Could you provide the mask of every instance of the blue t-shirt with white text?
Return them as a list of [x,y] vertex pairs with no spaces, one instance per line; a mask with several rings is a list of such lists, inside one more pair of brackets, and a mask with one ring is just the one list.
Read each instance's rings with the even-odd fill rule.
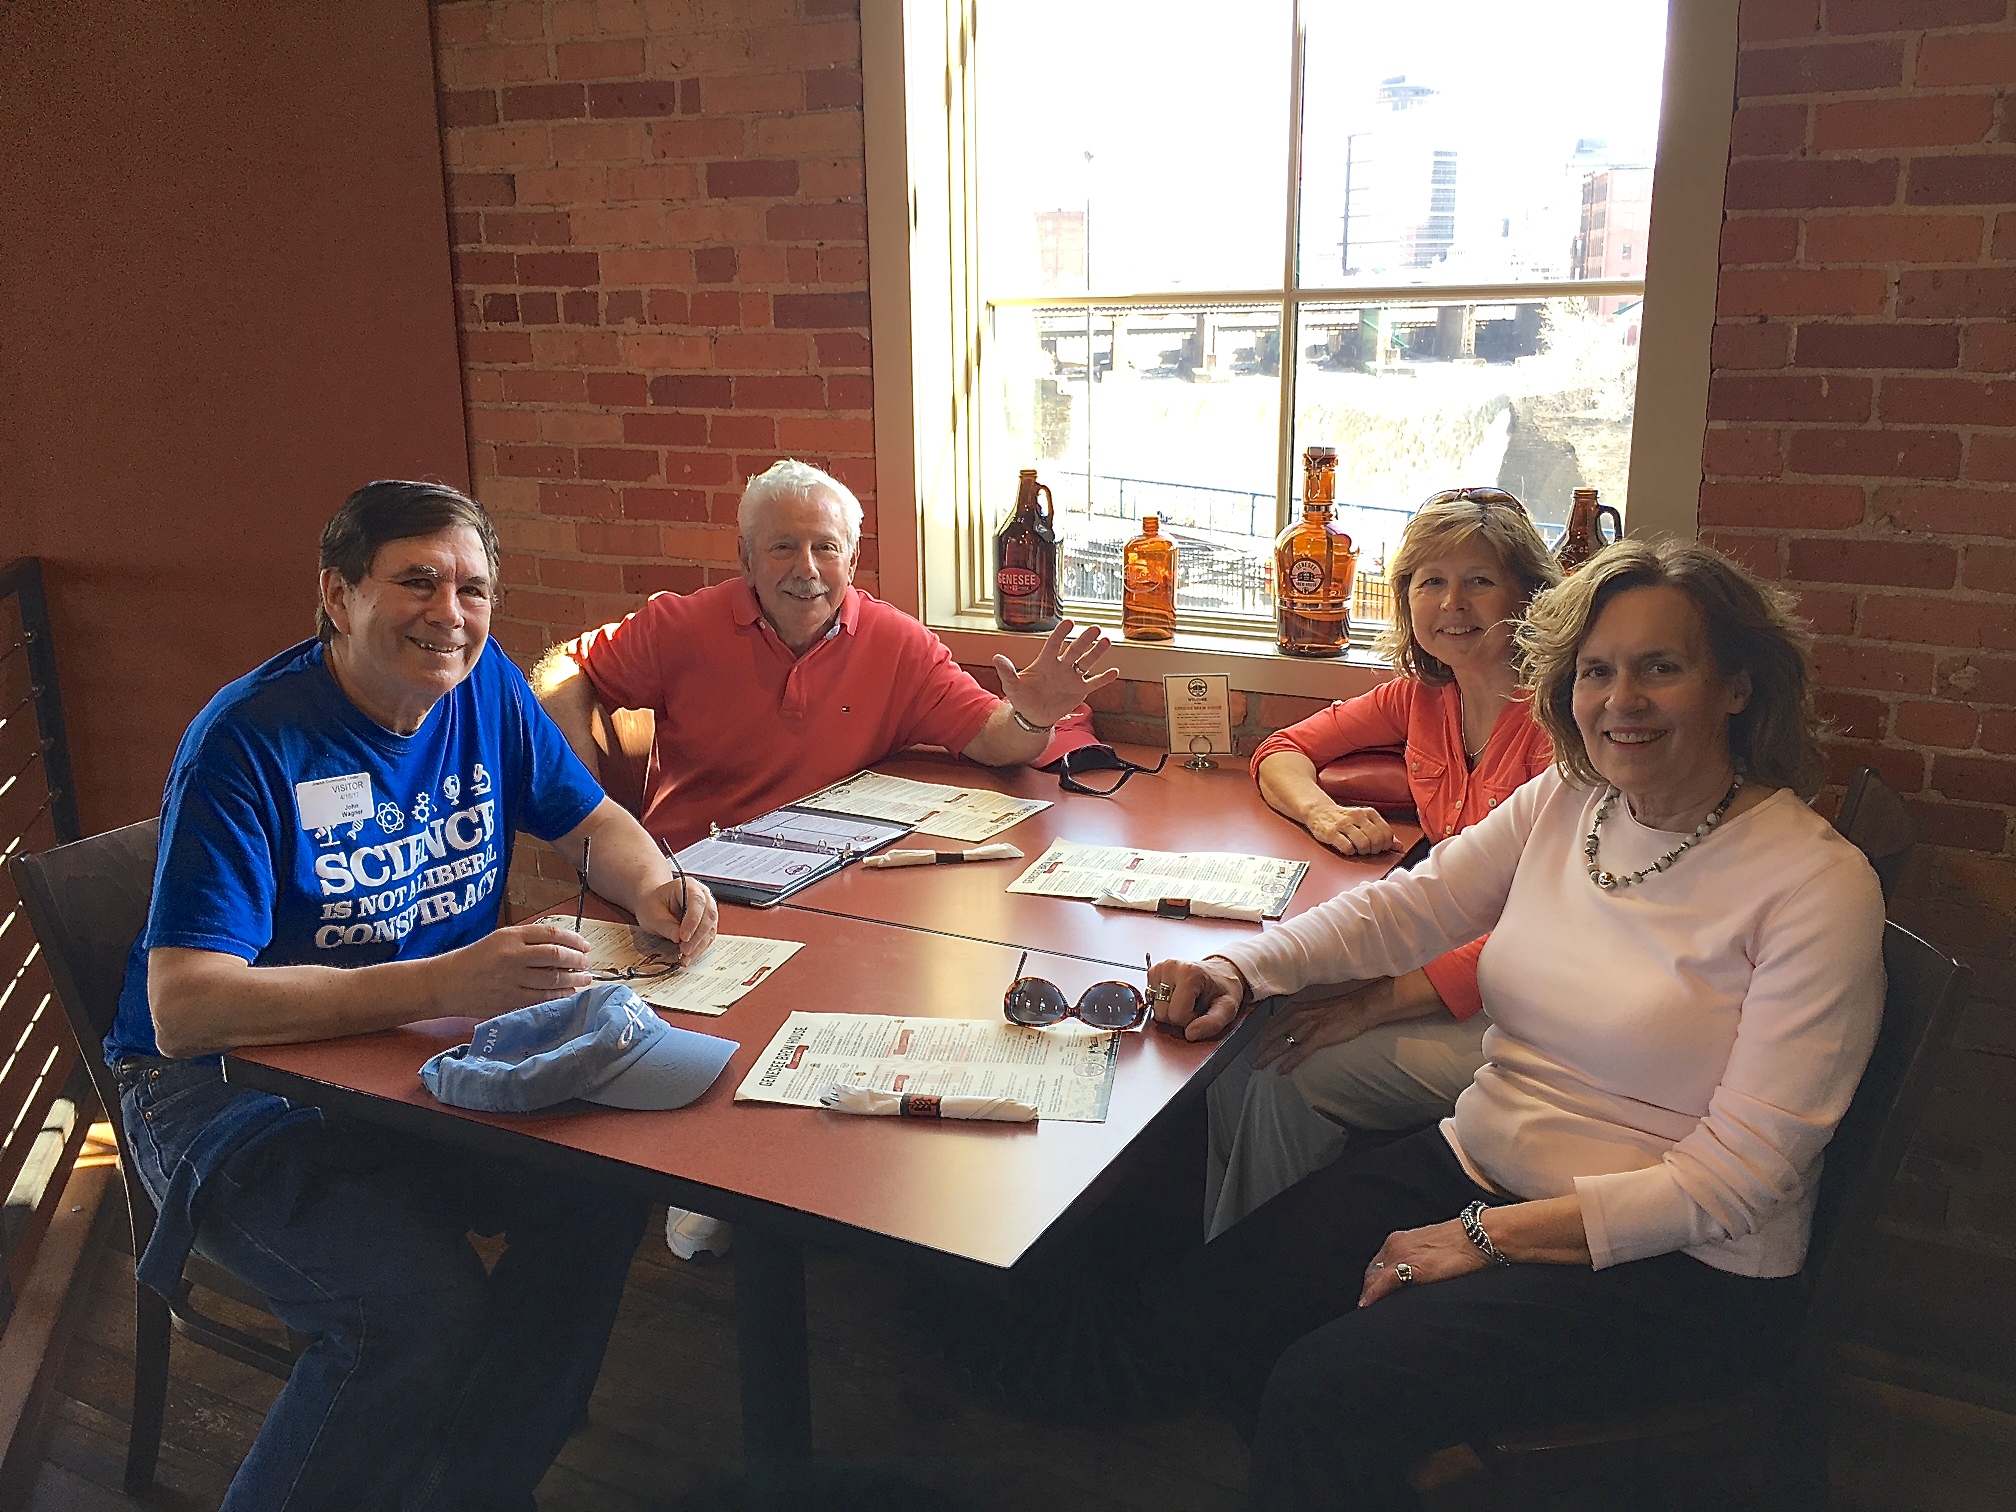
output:
[[439,700],[414,735],[398,736],[363,714],[337,686],[318,642],[299,644],[222,689],[192,723],[177,750],[165,794],[150,920],[131,956],[106,1057],[159,1053],[147,997],[147,950],[169,946],[217,951],[260,965],[316,964],[349,967],[431,957],[476,942],[496,928],[515,831],[553,840],[581,823],[601,801],[602,791],[531,693],[523,675],[492,640],[462,683]]

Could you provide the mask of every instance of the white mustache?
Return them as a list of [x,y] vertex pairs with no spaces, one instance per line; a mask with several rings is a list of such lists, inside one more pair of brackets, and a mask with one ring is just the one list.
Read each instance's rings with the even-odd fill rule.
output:
[[826,597],[828,591],[826,585],[817,579],[807,581],[787,580],[779,585],[780,591],[789,596],[807,600]]

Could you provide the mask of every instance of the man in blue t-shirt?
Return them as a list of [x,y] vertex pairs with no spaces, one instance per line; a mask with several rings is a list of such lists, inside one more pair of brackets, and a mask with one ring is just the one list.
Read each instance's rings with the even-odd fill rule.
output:
[[[320,632],[221,690],[184,734],[166,785],[154,899],[106,1045],[134,1161],[161,1214],[138,1274],[168,1294],[192,1246],[261,1290],[280,1319],[310,1341],[230,1487],[224,1509],[533,1508],[533,1489],[584,1414],[646,1211],[641,1198],[455,1154],[224,1083],[219,1054],[239,1046],[315,1040],[444,1016],[487,1017],[589,986],[585,940],[557,924],[498,925],[513,835],[523,828],[576,857],[592,850],[592,887],[694,957],[713,940],[717,910],[703,886],[679,883],[638,822],[605,797],[487,632],[498,581],[498,544],[486,513],[462,494],[434,483],[376,482],[353,494],[322,534]],[[506,1251],[488,1271],[467,1234],[503,1234]]]

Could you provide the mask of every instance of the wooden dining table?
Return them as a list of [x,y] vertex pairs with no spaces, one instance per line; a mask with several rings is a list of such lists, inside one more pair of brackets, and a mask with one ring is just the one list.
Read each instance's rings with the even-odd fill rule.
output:
[[[230,1080],[502,1160],[522,1160],[576,1177],[638,1190],[734,1224],[745,1459],[774,1464],[803,1461],[812,1446],[803,1257],[807,1242],[879,1247],[921,1263],[1008,1269],[1060,1239],[1120,1179],[1152,1130],[1198,1098],[1242,1047],[1256,1020],[1202,1044],[1150,1027],[1123,1034],[1105,1121],[990,1124],[905,1120],[736,1101],[734,1091],[793,1010],[991,1020],[1017,970],[1051,979],[1070,1000],[1102,978],[1138,980],[1144,958],[1199,956],[1264,926],[1099,909],[1079,900],[1004,893],[1025,862],[875,870],[852,865],[773,909],[723,905],[721,933],[797,941],[804,947],[718,1018],[669,1014],[679,1025],[738,1042],[727,1069],[698,1101],[673,1112],[639,1112],[572,1103],[535,1115],[484,1114],[442,1105],[420,1084],[419,1067],[436,1052],[469,1041],[473,1021],[451,1018],[332,1041],[241,1049],[225,1059]],[[1034,858],[1054,838],[1157,849],[1232,850],[1306,860],[1310,867],[1287,910],[1290,916],[1387,871],[1400,856],[1338,857],[1265,808],[1242,766],[1136,775],[1111,798],[1066,794],[1040,770],[991,771],[938,753],[906,753],[877,767],[896,776],[1052,799],[1052,805],[1002,835]],[[957,849],[960,843],[916,836],[903,846]],[[591,898],[600,917],[621,914]]]

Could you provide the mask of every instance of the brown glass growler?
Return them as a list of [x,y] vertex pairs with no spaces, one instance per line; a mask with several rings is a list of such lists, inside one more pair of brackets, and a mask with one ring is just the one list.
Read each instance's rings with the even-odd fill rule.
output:
[[[1604,548],[1622,537],[1621,517],[1615,507],[1598,504],[1599,491],[1592,488],[1574,489],[1569,521],[1553,555],[1564,574],[1573,572]],[[1611,534],[1606,541],[1600,527],[1600,519],[1606,516],[1610,522]]]
[[1357,563],[1351,540],[1330,518],[1335,496],[1336,452],[1329,446],[1310,446],[1304,452],[1305,475],[1302,519],[1281,532],[1276,541],[1274,584],[1278,621],[1278,647],[1282,652],[1298,656],[1329,657],[1342,655],[1349,636],[1349,610]]
[[994,571],[994,600],[997,625],[1004,630],[1047,633],[1060,623],[1058,571],[1059,544],[1050,489],[1038,482],[1035,469],[1022,469],[1015,511],[995,534]]
[[1122,635],[1133,640],[1171,640],[1176,623],[1177,543],[1160,533],[1158,516],[1150,514],[1141,517],[1142,534],[1127,542],[1123,550]]

